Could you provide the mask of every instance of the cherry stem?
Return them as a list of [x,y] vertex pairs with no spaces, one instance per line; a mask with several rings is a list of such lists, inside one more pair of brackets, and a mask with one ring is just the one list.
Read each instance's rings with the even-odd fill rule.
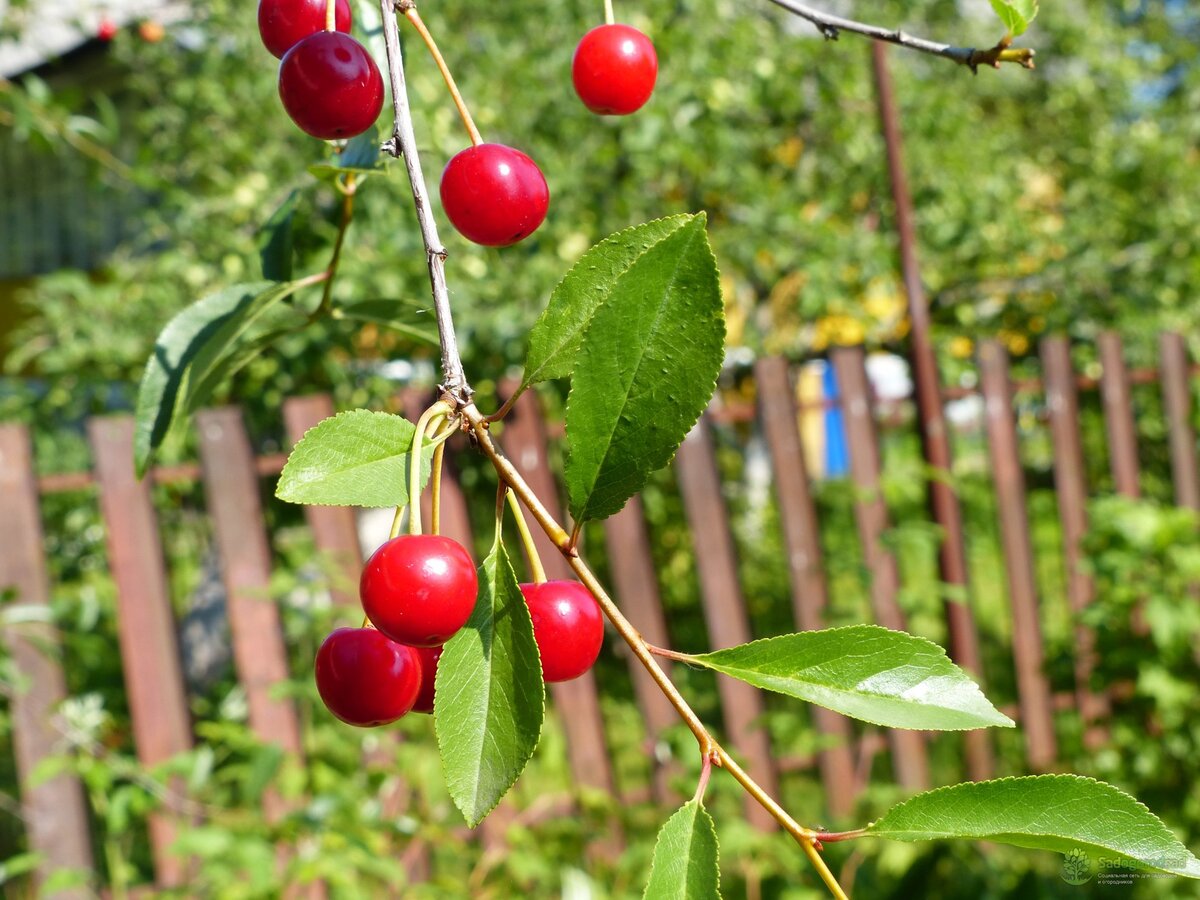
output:
[[326,21],[325,30],[331,32],[336,30],[336,0],[327,0],[326,9]]
[[480,145],[483,140],[461,95],[454,79],[434,39],[421,18],[412,0],[402,0],[396,5],[417,30],[431,54],[445,82],[474,147]]
[[431,518],[430,527],[432,535],[440,535],[441,479],[445,447],[445,442],[437,443],[432,460],[431,483]]
[[427,409],[418,420],[412,441],[409,477],[409,505],[410,509],[409,526],[409,534],[417,535],[422,533],[420,504],[419,500],[421,488],[420,478],[423,446],[425,434],[434,422],[448,415],[451,411],[450,405],[444,401],[439,400]]
[[611,25],[615,23],[615,18],[612,0],[605,0],[604,6],[605,12],[605,23]]
[[528,561],[534,583],[539,584],[546,582],[547,578],[544,568],[520,504],[511,488],[507,488],[506,493],[508,502],[514,513],[516,523]]
[[[332,305],[332,291],[335,277],[339,264],[345,237],[353,216],[354,200],[357,187],[354,173],[347,173],[343,187],[339,187],[342,197],[342,213],[329,264],[326,269],[326,278],[320,304],[312,317],[318,317],[328,313]],[[330,9],[334,8],[331,0]]]

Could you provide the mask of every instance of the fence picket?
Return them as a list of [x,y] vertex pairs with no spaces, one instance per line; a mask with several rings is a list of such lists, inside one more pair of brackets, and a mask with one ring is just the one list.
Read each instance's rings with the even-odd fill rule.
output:
[[[798,627],[804,630],[815,630],[824,627],[824,611],[828,603],[816,511],[797,425],[797,409],[786,360],[777,357],[759,359],[755,367],[760,415],[771,455],[790,576],[794,617]],[[850,723],[844,717],[823,708],[813,706],[813,718],[816,729],[833,743],[819,753],[819,763],[828,809],[836,818],[852,812],[856,792]]]
[[[882,539],[890,524],[880,485],[882,462],[862,346],[836,348],[831,353],[841,399],[850,455],[851,477],[858,495],[855,501],[855,516],[870,580],[870,594],[877,623],[894,630],[906,630],[905,617],[897,601],[900,582],[896,559]],[[917,732],[892,729],[887,732],[896,779],[904,788],[922,790],[929,786],[927,750],[923,735]]]
[[[331,563],[333,575],[331,593],[335,603],[355,607],[359,604],[357,587],[363,561],[354,511],[347,507],[305,505],[304,511],[316,548]],[[283,403],[283,413],[288,442],[293,446],[308,430],[335,414],[331,398],[326,393],[289,398]]]
[[[712,646],[716,649],[747,643],[753,639],[738,579],[736,552],[728,523],[709,426],[703,416],[684,441],[677,454],[675,466],[692,538],[696,565],[700,581],[702,606]],[[726,732],[733,749],[745,759],[745,767],[768,793],[776,795],[778,787],[778,773],[762,718],[765,708],[761,692],[748,684],[719,674],[717,680]],[[747,794],[744,799],[746,819],[764,831],[777,827],[775,820]]]
[[1111,331],[1101,332],[1097,340],[1102,370],[1100,386],[1110,453],[1110,465],[1117,492],[1133,499],[1140,497],[1139,472],[1136,425],[1133,416],[1133,405],[1128,371],[1123,356],[1122,342],[1119,335]]
[[1191,404],[1190,375],[1186,345],[1182,335],[1175,333],[1162,333],[1159,341],[1163,400],[1168,426],[1172,474],[1176,503],[1181,507],[1200,510],[1200,472],[1198,468],[1195,432],[1191,423]]
[[[134,421],[129,415],[89,419],[87,427],[107,536],[110,568],[117,588],[117,621],[122,663],[138,760],[145,766],[154,766],[193,746],[190,716],[180,658],[177,627],[171,603],[156,513],[148,480],[137,480],[133,467]],[[180,887],[187,879],[187,862],[169,851],[176,835],[176,824],[169,814],[156,814],[148,819],[157,884],[162,887]]]
[[979,342],[978,358],[985,409],[989,451],[992,463],[1013,627],[1013,652],[1020,706],[1020,725],[1024,733],[1027,761],[1034,771],[1045,771],[1053,765],[1057,752],[1052,703],[1048,680],[1044,672],[1043,642],[1026,498],[1026,489],[1019,449],[1007,353],[1000,341],[992,339]]
[[[29,682],[10,699],[15,762],[21,787],[21,805],[29,848],[45,857],[36,877],[39,884],[56,871],[72,869],[90,873],[94,868],[86,805],[80,781],[65,774],[31,785],[30,776],[41,760],[58,752],[63,736],[56,722],[57,708],[66,696],[66,683],[58,653],[59,642],[55,629],[46,622],[29,621],[5,625],[4,637],[15,666]],[[11,588],[13,597],[4,600],[6,608],[18,604],[44,609],[49,605],[50,584],[43,552],[43,536],[32,447],[25,425],[0,423],[0,506],[5,511],[0,517],[0,598]],[[92,892],[82,887],[63,890],[53,895],[60,900],[82,900]]]
[[[1069,605],[1077,620],[1094,598],[1094,583],[1083,569],[1081,544],[1087,532],[1087,490],[1082,442],[1079,429],[1079,413],[1076,383],[1067,337],[1055,336],[1044,339],[1040,346],[1046,401],[1051,429],[1055,488],[1061,526]],[[1099,723],[1108,717],[1109,701],[1103,694],[1093,691],[1090,680],[1096,663],[1095,636],[1091,629],[1077,623],[1075,631],[1076,651],[1074,663],[1077,702],[1085,727],[1085,742],[1092,750],[1104,743],[1107,735]]]
[[[658,576],[650,551],[650,543],[640,498],[635,495],[622,510],[604,522],[605,537],[613,586],[613,596],[627,618],[647,641],[659,647],[670,647],[670,641],[658,587]],[[676,712],[649,674],[632,653],[626,653],[637,700],[646,727],[648,756],[653,767],[653,793],[658,802],[668,804],[678,799],[670,784],[671,778],[679,772],[678,764],[663,762],[656,751],[664,731],[679,721]],[[660,659],[659,664],[670,674],[670,663]]]
[[[227,595],[227,606],[236,670],[248,697],[250,726],[262,741],[274,742],[289,753],[302,754],[299,720],[291,703],[271,696],[272,687],[288,678],[287,658],[278,610],[269,595],[271,556],[261,507],[259,481],[250,444],[239,409],[228,407],[198,412],[197,419],[204,482]],[[287,811],[288,805],[275,791],[268,791],[262,800],[269,818],[276,820]]]

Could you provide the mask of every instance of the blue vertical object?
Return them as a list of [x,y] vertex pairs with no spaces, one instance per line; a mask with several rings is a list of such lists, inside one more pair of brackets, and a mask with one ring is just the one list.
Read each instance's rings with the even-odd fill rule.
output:
[[[849,459],[843,412],[840,406],[830,404],[824,412],[826,464],[825,468],[826,476],[832,478],[845,476],[849,469]],[[830,362],[825,368],[822,379],[823,398],[829,404],[835,403],[840,396],[834,367]]]

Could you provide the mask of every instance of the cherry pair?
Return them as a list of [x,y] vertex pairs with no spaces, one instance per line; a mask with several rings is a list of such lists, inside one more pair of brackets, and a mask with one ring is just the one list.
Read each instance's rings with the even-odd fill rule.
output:
[[284,107],[297,126],[310,135],[327,140],[352,137],[363,132],[375,122],[382,108],[384,93],[382,75],[365,47],[347,34],[351,25],[351,13],[348,0],[335,0],[334,30],[327,30],[327,0],[260,0],[258,19],[260,34],[267,49],[281,60],[278,83],[280,97]]

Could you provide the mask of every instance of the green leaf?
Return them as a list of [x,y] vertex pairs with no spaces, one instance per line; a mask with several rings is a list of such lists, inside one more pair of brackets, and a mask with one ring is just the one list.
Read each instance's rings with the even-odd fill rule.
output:
[[415,340],[437,346],[439,342],[435,332],[417,327],[400,320],[397,316],[405,307],[414,305],[396,300],[374,299],[335,307],[331,313],[332,318],[372,323],[404,334]]
[[[306,432],[290,453],[276,487],[276,496],[285,501],[299,504],[371,507],[380,508],[405,506],[409,501],[408,482],[415,426],[401,416],[360,409],[341,413],[324,420]],[[421,484],[429,477],[432,450],[426,448],[423,452]]]
[[380,172],[385,164],[380,151],[380,139],[377,125],[373,125],[367,130],[348,141],[340,153],[335,152],[329,163],[310,165],[308,170],[317,180],[331,182],[344,175],[351,174],[362,177]]
[[645,900],[720,900],[720,883],[717,838],[712,818],[698,801],[693,799],[674,813],[660,829],[655,846],[649,879],[644,895]]
[[1109,784],[1077,775],[1040,775],[961,784],[922,793],[894,807],[867,828],[867,833],[895,840],[916,841],[956,838],[996,841],[1026,848],[1077,854],[1081,851],[1103,866],[1122,866],[1200,879],[1200,862],[1153,813],[1137,800]]
[[629,228],[612,235],[590,249],[573,266],[552,293],[548,306],[535,323],[530,333],[523,380],[519,391],[542,381],[570,375],[584,334],[593,315],[607,301],[621,276],[628,272],[648,250],[691,222],[696,217],[682,215],[661,219]]
[[724,323],[718,275],[701,214],[687,219],[683,225],[645,251],[619,277],[589,323],[578,352],[566,414],[569,445],[564,471],[572,515],[577,523],[614,514],[643,486],[651,473],[667,464],[710,400],[723,359]]
[[1012,37],[1016,37],[1025,32],[1038,13],[1038,0],[990,0],[992,7],[1001,20]]
[[284,281],[292,279],[293,269],[293,223],[300,195],[299,191],[293,190],[263,226],[259,234],[257,244],[260,254],[263,277],[275,281]]
[[482,821],[517,780],[538,743],[544,714],[544,693],[539,656],[527,607],[498,531],[495,543],[479,571],[479,596],[471,620],[446,645],[436,671],[435,728],[444,772],[450,795],[472,828]]
[[1013,727],[1013,721],[995,709],[967,674],[950,661],[941,647],[923,638],[873,625],[854,626],[784,635],[687,658],[691,662],[729,675],[756,686],[792,696],[877,725],[920,730],[960,730],[994,726]]
[[135,460],[139,475],[144,473],[154,453],[172,429],[206,401],[227,370],[232,348],[243,333],[273,306],[303,286],[301,281],[279,283],[259,282],[235,285],[205,297],[178,313],[159,334],[141,380],[136,407]]

